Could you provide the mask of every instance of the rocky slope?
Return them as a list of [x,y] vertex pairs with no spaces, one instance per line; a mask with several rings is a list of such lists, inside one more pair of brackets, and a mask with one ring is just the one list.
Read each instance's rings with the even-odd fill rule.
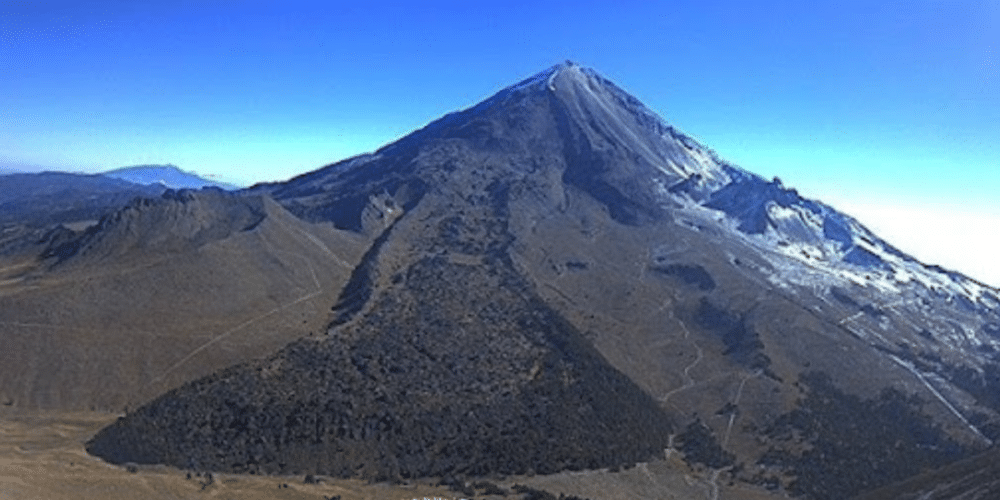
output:
[[923,265],[881,240],[845,214],[723,161],[592,70],[564,63],[506,89],[476,106],[453,113],[386,147],[279,184],[256,186],[251,193],[268,194],[304,221],[331,223],[370,242],[333,307],[325,337],[294,342],[265,360],[234,366],[165,394],[97,434],[89,450],[112,461],[158,462],[223,470],[313,470],[343,476],[393,477],[459,473],[481,474],[616,465],[678,451],[689,461],[736,481],[759,484],[809,498],[844,498],[955,460],[990,445],[998,433],[997,369],[1000,322],[998,292],[956,273]]

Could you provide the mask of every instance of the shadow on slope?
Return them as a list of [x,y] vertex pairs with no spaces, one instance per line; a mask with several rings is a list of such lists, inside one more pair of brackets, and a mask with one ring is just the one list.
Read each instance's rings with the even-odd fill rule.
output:
[[1000,498],[1000,450],[993,449],[972,457],[913,477],[899,483],[858,496],[855,500],[949,500],[953,499],[974,500],[988,500]]

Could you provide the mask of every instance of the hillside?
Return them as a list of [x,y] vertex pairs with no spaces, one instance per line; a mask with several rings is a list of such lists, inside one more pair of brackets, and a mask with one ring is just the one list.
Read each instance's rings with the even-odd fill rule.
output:
[[6,403],[29,408],[122,410],[132,408],[172,387],[235,363],[265,355],[297,338],[322,331],[329,319],[329,303],[334,300],[362,253],[365,239],[339,232],[328,225],[304,223],[267,198],[234,196],[211,190],[168,192],[160,199],[140,199],[79,232],[64,228],[37,256],[10,256],[0,261],[0,334],[5,346],[0,355],[4,376],[0,378],[0,394]]
[[954,499],[973,500],[987,500],[997,498],[1000,494],[1000,459],[996,449],[991,450],[936,470],[926,472],[901,482],[860,496],[855,500],[950,500]]

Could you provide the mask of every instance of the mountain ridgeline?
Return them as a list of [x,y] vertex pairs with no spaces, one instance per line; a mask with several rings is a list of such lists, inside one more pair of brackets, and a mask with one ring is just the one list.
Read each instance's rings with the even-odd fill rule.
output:
[[184,171],[173,165],[138,165],[102,172],[103,176],[122,180],[141,185],[156,185],[171,189],[199,189],[205,187],[214,187],[228,191],[240,189],[235,185],[201,177],[193,173]]
[[656,459],[675,448],[689,462],[727,474],[730,480],[815,499],[847,498],[985,449],[1000,435],[1000,405],[996,400],[1000,317],[998,292],[963,276],[919,263],[837,210],[727,163],[594,71],[567,62],[507,88],[472,108],[452,113],[381,149],[275,184],[258,185],[237,195],[271,198],[304,225],[324,227],[363,245],[327,306],[327,328],[293,341],[267,357],[243,362],[176,386],[105,428],[88,443],[88,451],[113,462],[163,463],[186,468],[394,479],[433,476],[539,473],[618,466]]
[[103,176],[54,172],[20,173],[0,175],[0,225],[22,224],[36,229],[64,221],[95,220],[121,206],[136,197],[156,197],[164,191],[163,186],[145,186]]

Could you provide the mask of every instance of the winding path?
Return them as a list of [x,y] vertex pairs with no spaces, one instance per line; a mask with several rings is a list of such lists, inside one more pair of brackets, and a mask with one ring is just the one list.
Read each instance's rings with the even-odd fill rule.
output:
[[691,334],[685,323],[681,320],[675,317],[671,309],[670,315],[681,327],[684,333],[683,339],[689,342],[695,349],[697,354],[695,359],[683,369],[682,373],[684,381],[680,387],[671,390],[658,399],[663,405],[668,403],[670,397],[678,393],[689,389],[697,385],[690,373],[692,369],[698,365],[702,360],[704,356],[703,350],[698,343],[691,339]]
[[709,490],[708,495],[709,500],[718,500],[719,496],[719,491],[718,478],[721,473],[724,469],[716,469],[712,471],[712,472],[708,481]]
[[[682,338],[695,348],[697,354],[695,359],[682,370],[684,382],[681,386],[671,390],[658,399],[661,403],[667,404],[671,396],[699,385],[730,375],[730,373],[726,373],[698,382],[691,376],[691,371],[704,359],[704,352],[700,345],[692,338],[690,331],[682,320],[675,317],[671,309],[668,314],[681,326],[684,334]],[[712,470],[705,482],[707,500],[718,500],[720,495],[719,476],[724,472],[731,469],[730,466]],[[746,384],[752,379],[760,376],[763,372],[759,369],[751,373],[744,374],[731,401],[734,406],[739,404]],[[737,413],[733,410],[730,414],[724,438],[721,445],[724,449],[728,446]],[[666,309],[667,306],[665,302],[661,309]]]

